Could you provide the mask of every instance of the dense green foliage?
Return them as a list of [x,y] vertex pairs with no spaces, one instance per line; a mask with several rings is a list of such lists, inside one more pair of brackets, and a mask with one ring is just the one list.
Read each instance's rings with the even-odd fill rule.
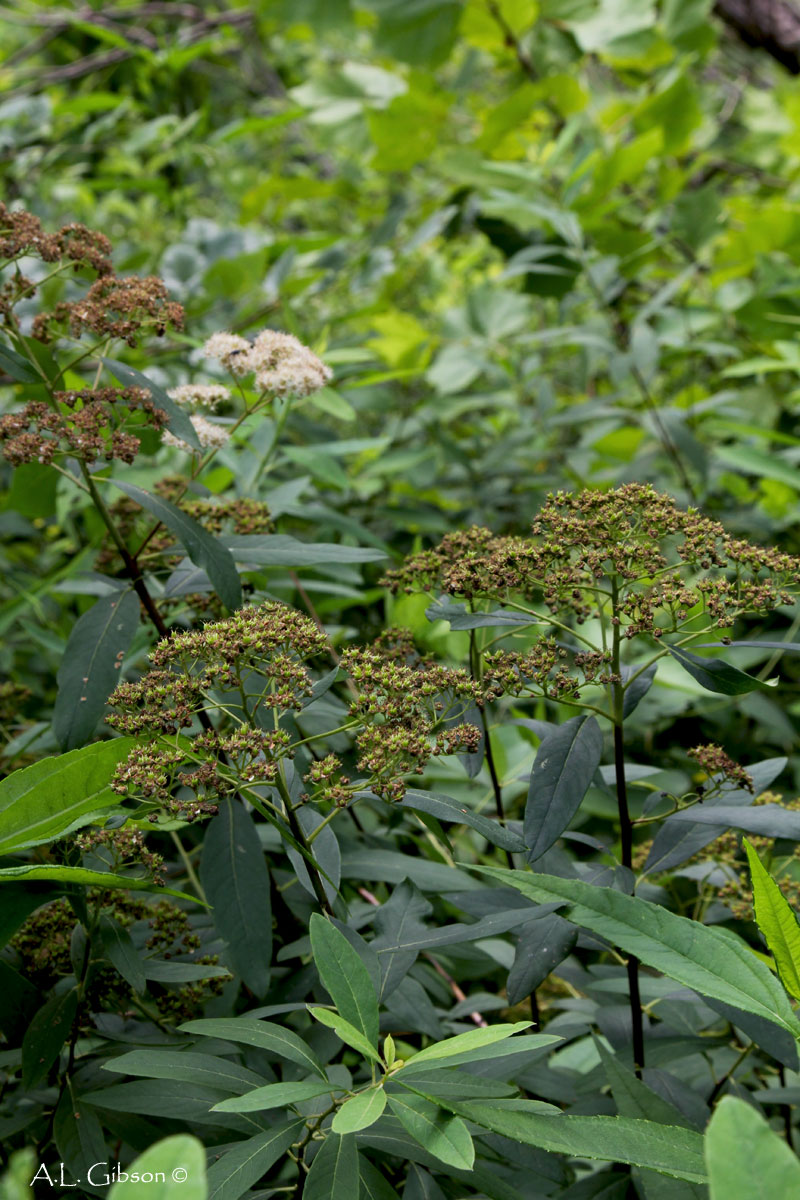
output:
[[245,7],[160,3],[57,6],[20,0],[4,11],[0,242],[0,564],[0,767],[0,1196],[13,1200],[49,1183],[77,1182],[71,1194],[227,1200],[276,1196],[321,1200],[745,1199],[800,1191],[797,1155],[800,844],[798,722],[800,441],[794,423],[800,368],[800,95],[795,77],[730,32],[705,0],[270,0]]

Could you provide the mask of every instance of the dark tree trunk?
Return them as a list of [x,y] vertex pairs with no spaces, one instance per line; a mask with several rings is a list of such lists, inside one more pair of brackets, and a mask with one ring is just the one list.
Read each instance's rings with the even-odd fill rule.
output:
[[716,0],[714,7],[716,13],[747,45],[763,49],[793,74],[800,74],[800,11],[788,0]]

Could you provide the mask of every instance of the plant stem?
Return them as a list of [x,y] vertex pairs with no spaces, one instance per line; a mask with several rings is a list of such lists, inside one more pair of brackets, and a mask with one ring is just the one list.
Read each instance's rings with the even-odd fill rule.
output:
[[[624,689],[620,679],[620,628],[618,610],[618,585],[615,578],[612,582],[612,660],[611,669],[617,681],[612,684],[614,763],[620,830],[621,856],[622,865],[632,871],[632,860],[633,828],[629,811],[624,759]],[[629,999],[631,1015],[634,1067],[636,1075],[640,1078],[644,1063],[644,1029],[639,984],[639,960],[633,955],[628,955],[626,966],[629,988]]]
[[[482,704],[479,708],[482,729],[484,737],[485,756],[492,784],[497,816],[501,823],[505,825],[505,816],[502,797],[502,789],[497,770],[493,752],[490,729],[485,708]],[[475,683],[480,682],[480,657],[477,647],[475,630],[471,629],[469,651],[471,677]],[[505,854],[509,868],[514,869],[512,853],[506,849]]]
[[137,560],[129,551],[117,529],[112,517],[86,465],[81,462],[81,472],[94,504],[116,546],[123,561],[126,573],[131,580],[134,588],[154,626],[162,638],[169,636],[169,631],[147,587]]

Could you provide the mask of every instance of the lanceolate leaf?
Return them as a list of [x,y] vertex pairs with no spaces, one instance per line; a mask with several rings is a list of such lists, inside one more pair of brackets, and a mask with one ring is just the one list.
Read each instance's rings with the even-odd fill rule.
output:
[[293,1143],[298,1140],[305,1125],[305,1118],[298,1118],[283,1123],[265,1132],[238,1144],[215,1161],[208,1170],[208,1200],[236,1200],[251,1188],[271,1166],[281,1158]]
[[77,621],[70,634],[58,674],[58,689],[53,718],[54,734],[63,748],[69,750],[86,742],[94,732],[108,697],[119,681],[122,660],[133,639],[139,623],[140,601],[135,592],[127,591],[102,597]]
[[483,1101],[441,1102],[451,1111],[490,1130],[517,1141],[574,1157],[623,1162],[651,1169],[676,1178],[701,1183],[706,1181],[702,1136],[693,1131],[643,1120],[607,1116],[545,1115],[537,1110],[537,1101],[515,1100],[498,1100],[488,1103]]
[[474,829],[495,845],[511,851],[521,851],[525,849],[525,843],[517,834],[447,796],[408,789],[400,802],[401,806],[427,813],[444,822],[464,824]]
[[[696,822],[674,821],[675,814],[664,821],[655,836],[645,867],[646,872],[666,870],[685,861],[723,833],[729,828],[725,821],[720,821],[712,826]],[[760,762],[748,767],[754,785],[753,792],[723,782],[721,792],[703,801],[702,812],[708,813],[727,806],[746,807],[772,783],[785,768],[787,760],[783,756]],[[692,811],[697,812],[700,806],[696,806]]]
[[103,363],[122,385],[149,390],[153,404],[168,414],[167,428],[176,436],[197,450],[201,449],[197,434],[186,412],[170,398],[166,391],[143,374],[129,366],[104,357]]
[[215,537],[208,533],[200,523],[169,502],[140,488],[113,478],[112,483],[167,526],[185,548],[193,562],[204,569],[221,599],[228,609],[235,610],[242,605],[241,585],[234,561],[226,547]]
[[387,556],[384,552],[374,548],[343,545],[336,543],[305,543],[289,535],[277,534],[224,535],[223,541],[235,560],[243,565],[300,567],[321,565],[358,563],[384,560]]
[[[533,1022],[516,1022],[511,1024],[499,1024],[475,1029],[444,1040],[428,1047],[409,1058],[403,1070],[415,1069],[424,1064],[429,1067],[434,1063],[439,1063],[443,1066],[452,1065],[450,1060],[468,1061],[471,1052],[504,1040],[519,1032],[529,1029]],[[547,1035],[530,1035],[539,1038]]]
[[266,1111],[278,1107],[293,1105],[334,1091],[333,1085],[318,1079],[314,1081],[285,1082],[263,1086],[215,1105],[212,1111],[237,1112]]
[[760,1016],[800,1037],[800,1025],[779,982],[766,965],[757,959],[744,942],[733,934],[677,915],[660,906],[613,889],[548,875],[528,875],[499,868],[480,867],[475,869],[517,889],[540,903],[562,898],[568,902],[570,920],[606,938],[625,952],[636,955],[642,962],[698,992]]
[[318,914],[312,914],[310,928],[313,958],[323,984],[330,995],[340,1016],[361,1032],[374,1048],[378,1044],[378,1003],[369,973],[356,950],[333,924]]
[[705,1148],[711,1200],[769,1200],[800,1195],[800,1161],[780,1135],[771,1129],[767,1121],[754,1106],[732,1096],[725,1096],[715,1111],[706,1132]]
[[194,1020],[180,1026],[181,1031],[195,1035],[216,1038],[240,1044],[258,1047],[272,1056],[287,1060],[316,1073],[324,1080],[326,1076],[316,1055],[297,1034],[274,1023],[245,1017],[241,1018],[213,1018]]
[[359,1156],[355,1139],[352,1135],[340,1136],[334,1133],[327,1136],[311,1165],[303,1190],[303,1200],[359,1200],[360,1189]]
[[507,998],[510,1005],[519,1003],[532,993],[566,957],[574,946],[578,932],[576,926],[554,913],[549,913],[531,922],[520,935],[514,964],[508,977],[507,988]]
[[33,1088],[46,1077],[50,1068],[68,1037],[77,1011],[78,995],[74,987],[67,991],[54,996],[34,1015],[25,1033],[22,1046],[22,1072],[24,1087]]
[[257,1086],[261,1081],[261,1077],[249,1070],[225,1059],[190,1051],[176,1051],[161,1048],[157,1050],[134,1050],[115,1058],[103,1064],[105,1070],[147,1078],[179,1081],[223,1089],[240,1091]]
[[110,916],[101,915],[99,925],[99,933],[104,951],[113,965],[135,992],[143,992],[146,986],[146,977],[142,961],[127,930]]
[[464,1121],[443,1112],[439,1107],[424,1098],[412,1093],[405,1092],[401,1094],[393,1093],[388,1096],[389,1106],[409,1133],[431,1154],[448,1165],[468,1171],[472,1168],[475,1157],[474,1146]]
[[777,885],[763,866],[756,852],[748,841],[744,839],[752,879],[756,920],[774,958],[779,975],[786,989],[796,998],[800,999],[800,927],[793,911]]
[[528,848],[528,861],[533,862],[550,848],[569,824],[581,803],[600,762],[603,741],[599,725],[593,716],[580,715],[565,722],[543,738],[532,769],[524,825],[524,835]]
[[364,1055],[369,1061],[379,1062],[379,1056],[372,1043],[368,1041],[362,1032],[336,1013],[320,1007],[313,1007],[308,1011],[321,1023],[332,1029],[341,1040]]
[[744,694],[766,687],[765,683],[721,660],[701,657],[693,654],[684,648],[676,646],[665,646],[669,652],[683,668],[690,675],[708,691],[726,695],[737,695]]
[[26,358],[10,347],[0,344],[0,369],[16,381],[26,383],[42,383],[41,377]]
[[87,823],[96,815],[119,803],[119,797],[110,788],[109,784],[117,764],[126,758],[136,741],[129,738],[119,738],[72,751],[60,756],[43,759],[6,777],[0,784],[0,854],[4,855],[57,839]]
[[219,813],[206,828],[201,863],[201,879],[206,896],[212,906],[215,929],[227,944],[227,960],[257,997],[263,996],[269,986],[272,951],[272,917],[269,874],[255,825],[239,800],[233,798],[222,802]]
[[178,890],[158,885],[151,879],[142,879],[76,867],[40,865],[34,863],[0,869],[0,883],[7,881],[52,881],[63,885],[74,884],[84,887],[92,887],[153,892],[161,896],[168,895],[196,904],[201,903],[197,898]]
[[800,841],[800,813],[777,804],[765,804],[757,806],[729,806],[724,804],[707,811],[703,805],[694,805],[689,809],[672,814],[669,819],[670,823],[682,824],[719,825],[723,823],[727,827],[739,829],[755,835]]

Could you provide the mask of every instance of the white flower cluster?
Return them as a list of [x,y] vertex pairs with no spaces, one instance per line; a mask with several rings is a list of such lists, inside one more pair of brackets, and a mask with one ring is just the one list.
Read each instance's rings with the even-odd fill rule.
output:
[[205,409],[211,412],[216,411],[220,405],[230,399],[230,390],[221,384],[186,384],[177,386],[168,390],[168,396],[182,407],[190,409]]
[[[226,428],[197,414],[191,416],[190,420],[194,428],[201,447],[218,449],[226,444],[230,436]],[[194,448],[168,431],[164,431],[162,438],[164,444],[183,450],[189,453],[195,453]]]
[[205,354],[220,361],[233,375],[240,376],[254,373],[256,385],[260,391],[277,396],[306,397],[325,386],[333,376],[330,369],[307,347],[292,335],[267,329],[258,335],[252,344],[240,336],[221,332],[213,334],[205,344]]

